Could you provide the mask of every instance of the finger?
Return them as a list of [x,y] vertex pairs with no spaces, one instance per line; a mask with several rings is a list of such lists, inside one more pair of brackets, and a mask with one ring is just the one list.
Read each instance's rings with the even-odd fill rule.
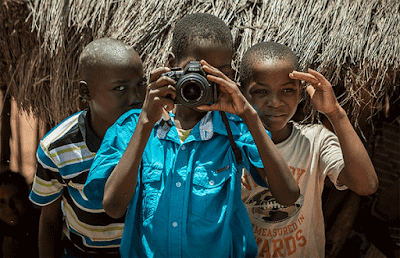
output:
[[162,117],[164,121],[168,121],[170,118],[170,116],[168,112],[171,110],[168,111],[165,107],[165,111],[164,109],[163,112]]
[[159,77],[156,81],[154,81],[148,85],[148,89],[151,90],[153,90],[164,87],[167,85],[173,85],[173,87],[176,83],[173,79],[167,76],[161,76],[163,77]]
[[296,71],[293,71],[293,72],[289,74],[289,77],[293,79],[303,80],[304,81],[311,84],[315,84],[319,83],[319,80],[313,75],[309,73],[305,73]]
[[166,112],[168,112],[172,111],[175,106],[175,103],[173,101],[169,101],[165,106],[164,104],[164,108]]
[[162,74],[170,71],[170,68],[166,67],[159,67],[151,71],[150,76],[150,82],[156,81]]
[[320,83],[325,84],[330,84],[328,80],[321,74],[318,72],[314,70],[309,68],[308,71],[308,73],[312,74],[312,75],[318,79]]
[[154,89],[151,90],[150,93],[153,97],[158,97],[162,98],[175,99],[176,95],[176,93],[175,88],[171,85],[168,85]]
[[204,111],[216,111],[220,110],[219,107],[220,107],[219,105],[214,103],[215,104],[207,105],[202,105],[197,107],[197,109]]
[[203,66],[207,66],[213,68],[215,68],[207,62],[208,61],[202,60],[200,62]]
[[313,86],[309,85],[306,87],[307,94],[308,93],[309,94],[311,98],[312,98],[316,90]]
[[237,84],[229,79],[230,78],[223,78],[212,75],[208,74],[210,75],[207,75],[207,79],[212,82],[216,83],[220,86],[219,89],[220,91],[229,93],[233,93],[237,90],[235,89],[239,90],[239,88]]
[[200,61],[203,66],[202,67],[205,72],[209,74],[210,74],[223,78],[229,78],[217,68],[214,67],[209,64],[204,60],[202,60]]

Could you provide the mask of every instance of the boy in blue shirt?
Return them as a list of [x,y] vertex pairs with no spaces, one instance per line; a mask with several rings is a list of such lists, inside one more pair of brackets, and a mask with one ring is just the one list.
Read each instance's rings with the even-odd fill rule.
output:
[[[178,93],[175,89],[177,81],[163,74],[172,70],[166,67],[155,69],[151,74],[142,111],[128,111],[108,130],[93,164],[83,193],[96,205],[102,205],[109,215],[116,218],[123,216],[126,212],[125,228],[120,250],[122,257],[252,257],[258,253],[247,213],[240,197],[240,184],[241,166],[246,167],[260,181],[267,182],[279,203],[292,205],[299,196],[299,190],[289,169],[269,137],[255,111],[241,93],[237,86],[230,78],[232,74],[231,64],[233,51],[233,40],[229,29],[222,20],[210,14],[191,14],[180,20],[175,26],[172,43],[172,53],[168,58],[169,67],[184,67],[192,61],[199,61],[210,82],[219,85],[219,99],[212,104],[199,106],[177,105],[173,113],[174,101]],[[220,113],[211,110],[227,112],[230,127],[237,146],[240,150],[243,158],[242,162],[236,162]]]

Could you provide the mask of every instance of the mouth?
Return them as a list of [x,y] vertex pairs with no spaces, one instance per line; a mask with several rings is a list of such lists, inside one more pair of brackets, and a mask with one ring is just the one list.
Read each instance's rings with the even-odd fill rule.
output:
[[287,114],[280,113],[268,113],[264,114],[265,117],[278,118],[287,116],[285,115]]

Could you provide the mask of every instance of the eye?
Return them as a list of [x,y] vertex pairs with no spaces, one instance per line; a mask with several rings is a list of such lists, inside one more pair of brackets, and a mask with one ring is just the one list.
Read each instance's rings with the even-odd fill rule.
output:
[[293,89],[284,89],[283,92],[287,93],[292,92],[293,92]]
[[256,94],[265,94],[268,92],[266,90],[262,89],[256,89],[258,90],[254,90],[253,93]]
[[138,100],[137,100],[131,105],[136,106],[141,105],[143,102],[144,101]]
[[292,88],[287,88],[282,90],[283,92],[284,93],[289,93],[287,94],[295,92],[296,90]]
[[116,87],[115,86],[114,90],[119,91],[124,91],[127,87],[125,85],[121,85]]

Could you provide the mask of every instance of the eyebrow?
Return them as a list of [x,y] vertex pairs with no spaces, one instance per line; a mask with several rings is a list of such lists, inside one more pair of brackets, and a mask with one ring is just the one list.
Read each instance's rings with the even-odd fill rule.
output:
[[111,83],[116,84],[125,83],[130,82],[128,80],[118,79],[114,79],[116,80],[112,80]]
[[[296,85],[293,83],[295,82],[290,81],[287,82],[279,86],[282,87],[289,85],[290,84]],[[263,86],[270,86],[270,85],[259,82],[256,82],[256,84]]]

